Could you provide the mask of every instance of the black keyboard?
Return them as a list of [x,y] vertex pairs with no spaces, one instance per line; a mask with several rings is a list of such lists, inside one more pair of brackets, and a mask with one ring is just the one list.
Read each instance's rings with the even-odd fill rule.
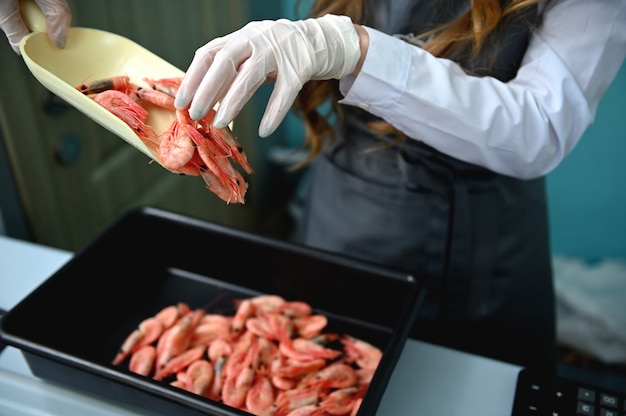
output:
[[626,416],[626,393],[612,390],[595,385],[582,382],[562,376],[549,376],[532,372],[528,369],[523,369],[519,374],[512,416]]

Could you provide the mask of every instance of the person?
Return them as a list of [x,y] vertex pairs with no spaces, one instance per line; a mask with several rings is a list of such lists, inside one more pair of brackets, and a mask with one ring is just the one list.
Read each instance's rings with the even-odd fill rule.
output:
[[[35,4],[40,8],[46,19],[46,30],[51,41],[56,47],[63,48],[65,45],[68,31],[71,24],[72,14],[66,0],[35,0]],[[22,19],[20,12],[20,0],[0,0],[0,26],[5,34],[14,52],[21,56],[19,45],[22,38],[27,35],[30,31]]]
[[303,119],[307,134],[305,143],[311,150],[308,194],[298,232],[298,242],[411,272],[426,289],[411,336],[526,366],[553,366],[555,354],[555,315],[544,177],[569,154],[593,120],[601,98],[616,75],[626,55],[626,0],[317,0],[308,19],[256,21],[198,48],[187,70],[174,104],[197,120],[219,101],[220,105],[214,123],[221,128],[231,122],[263,83],[275,83],[259,126],[259,137],[270,137],[292,107]]
[[309,185],[298,233],[301,243],[378,263],[412,273],[427,291],[411,333],[412,337],[547,371],[553,368],[556,356],[555,305],[551,266],[545,176],[569,154],[593,120],[601,98],[613,80],[626,56],[626,1],[622,0],[317,0],[306,20],[253,21],[233,33],[211,40],[195,52],[174,103],[197,120],[219,101],[215,124],[220,128],[232,121],[259,87],[267,82],[275,83],[259,126],[259,136],[267,137],[275,130],[292,107],[303,118],[310,157]]

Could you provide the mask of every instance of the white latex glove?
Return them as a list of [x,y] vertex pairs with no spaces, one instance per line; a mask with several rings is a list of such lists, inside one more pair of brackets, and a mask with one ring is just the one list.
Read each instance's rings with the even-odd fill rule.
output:
[[[71,12],[66,0],[35,0],[35,2],[42,12],[46,17],[46,27],[48,35],[52,43],[62,49],[65,45],[67,33],[71,23]],[[0,0],[0,26],[6,35],[14,51],[20,56],[19,44],[22,38],[31,32],[26,26],[21,17],[19,0]]]
[[214,122],[216,128],[226,127],[239,113],[244,105],[259,87],[268,80],[275,79],[275,84],[259,127],[259,135],[264,138],[271,134],[283,120],[304,83],[312,79],[339,79],[353,72],[360,57],[359,37],[350,18],[345,16],[327,15],[320,18],[295,21],[283,19],[275,21],[258,21],[249,23],[241,29],[221,38],[216,38],[197,50],[182,82],[175,101],[175,106],[179,109],[189,108],[189,114],[194,119],[201,119],[216,103],[220,103]]

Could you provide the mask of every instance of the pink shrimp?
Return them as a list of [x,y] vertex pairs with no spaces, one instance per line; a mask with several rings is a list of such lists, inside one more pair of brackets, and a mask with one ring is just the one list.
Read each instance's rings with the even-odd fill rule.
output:
[[256,373],[255,378],[251,386],[246,395],[245,402],[246,410],[254,414],[258,414],[271,407],[274,402],[275,394],[274,388],[269,378],[264,373]]
[[111,363],[114,365],[119,365],[130,355],[134,353],[143,347],[157,340],[161,335],[164,329],[163,324],[157,318],[152,317],[144,320],[138,326],[126,339],[123,343],[119,351]]
[[316,359],[305,361],[289,360],[281,367],[276,371],[276,374],[281,377],[294,378],[301,378],[311,373],[317,372],[326,366],[326,360],[321,358],[316,358]]
[[190,172],[197,172],[198,175],[202,177],[207,189],[213,193],[226,203],[246,203],[242,196],[245,195],[247,189],[247,185],[244,181],[240,182],[244,188],[234,196],[231,189],[224,187],[220,179],[203,164],[192,161],[177,171],[179,172],[190,175]]
[[297,380],[287,377],[279,375],[280,370],[283,366],[284,358],[281,354],[276,354],[273,359],[270,368],[271,379],[272,383],[277,389],[285,391],[293,389],[297,385]]
[[161,367],[157,368],[154,378],[156,380],[161,380],[186,368],[194,362],[201,359],[204,355],[207,347],[202,346],[198,346],[193,348],[185,350],[169,360]]
[[373,345],[367,342],[345,334],[341,341],[345,349],[346,361],[350,363],[356,363],[359,367],[374,370],[376,369],[382,357],[382,351]]
[[190,118],[186,110],[176,110],[176,119],[163,137],[159,151],[162,164],[169,169],[175,171],[180,167],[185,166],[192,158],[194,149],[192,145],[195,145],[195,151],[202,161],[202,165],[198,167],[199,173],[203,178],[208,188],[226,202],[244,203],[244,198],[247,188],[247,183],[240,173],[230,165],[227,156],[221,154],[213,141],[204,136],[197,128],[197,123]]
[[202,136],[192,125],[187,123],[178,116],[172,123],[168,129],[162,134],[158,154],[161,164],[169,170],[176,171],[191,161],[196,151],[193,136],[196,135]]
[[193,333],[191,342],[195,345],[200,344],[209,346],[215,341],[219,339],[230,341],[231,337],[230,326],[230,319],[201,321],[195,329]]
[[268,312],[274,312],[286,302],[284,298],[280,296],[276,295],[260,295],[249,299],[255,307],[257,315],[261,315]]
[[291,301],[287,302],[280,306],[279,311],[286,316],[293,318],[302,318],[311,315],[312,311],[312,307],[308,303],[300,301]]
[[150,345],[146,345],[141,348],[132,354],[129,365],[129,371],[145,376],[147,376],[152,372],[156,358],[156,350],[154,346]]
[[209,345],[208,354],[209,358],[214,367],[214,376],[212,385],[209,393],[209,397],[217,401],[220,397],[224,379],[224,373],[223,369],[226,361],[232,352],[232,348],[231,344],[221,339],[217,339]]
[[190,343],[193,331],[205,312],[199,309],[189,313],[181,318],[171,327],[163,333],[157,344],[157,371],[162,368],[174,357],[187,350]]
[[297,338],[293,340],[287,340],[281,341],[279,347],[281,352],[286,356],[299,361],[309,361],[317,358],[328,359],[333,359],[338,357],[343,353],[340,351],[325,347],[312,340],[301,338]]
[[327,326],[328,320],[326,316],[321,314],[316,314],[294,319],[294,327],[300,336],[303,338],[311,339],[319,335],[326,326]]
[[144,78],[144,80],[152,89],[157,91],[162,92],[172,97],[175,97],[183,78],[181,77],[175,77],[171,78],[164,78],[158,79]]
[[316,386],[302,386],[297,388],[279,392],[276,397],[275,404],[277,410],[276,414],[289,414],[289,412],[302,407],[312,405],[317,405],[320,400],[320,396],[321,390]]
[[231,165],[227,156],[223,154],[214,141],[200,134],[196,135],[194,133],[191,137],[196,146],[196,150],[207,167],[218,179],[223,187],[231,191],[231,201],[243,202],[247,185],[242,175]]
[[121,92],[126,93],[131,85],[130,80],[128,76],[113,76],[113,77],[101,79],[87,83],[82,84],[76,87],[78,91],[86,95],[97,94],[109,90],[116,90]]
[[248,174],[253,173],[253,169],[248,161],[242,146],[238,142],[229,127],[218,129],[213,126],[213,121],[216,113],[215,109],[211,109],[203,119],[199,120],[199,125],[203,132],[213,141],[214,141],[224,154],[229,156],[245,170]]
[[305,384],[319,386],[326,389],[333,388],[339,389],[356,386],[357,381],[357,375],[355,371],[352,367],[341,362],[335,362],[320,370],[313,378],[308,380]]
[[262,317],[251,317],[245,321],[245,326],[247,330],[251,332],[260,337],[272,340],[277,339],[273,332],[269,322],[265,317],[261,316]]
[[131,128],[144,143],[154,146],[156,146],[156,135],[153,129],[150,125],[146,124],[148,113],[142,106],[133,101],[131,97],[120,91],[111,89],[101,92],[94,97],[94,101],[98,103],[124,122]]
[[357,403],[357,400],[362,398],[363,392],[361,389],[354,387],[348,387],[339,389],[333,391],[320,402],[319,405],[320,409],[329,415],[348,415]]
[[186,389],[191,392],[208,398],[214,375],[214,369],[210,362],[201,358],[200,360],[195,361],[189,365],[186,371],[187,380]]
[[232,331],[235,333],[240,333],[244,329],[246,320],[254,315],[255,309],[253,302],[249,299],[245,299],[240,302],[238,306],[231,325]]
[[350,414],[350,416],[357,416],[359,410],[363,400],[363,397],[360,397],[356,399],[353,405],[353,408]]
[[140,101],[154,105],[163,108],[174,111],[176,110],[174,106],[174,97],[171,96],[163,92],[157,90],[136,86],[132,91],[137,96]]
[[326,416],[322,409],[315,405],[305,405],[307,406],[300,407],[293,410],[286,414],[285,416]]
[[240,408],[245,404],[246,396],[254,381],[256,370],[252,364],[257,351],[254,344],[246,354],[244,360],[236,371],[231,372],[231,374],[227,374],[222,390],[222,400],[225,404],[236,408]]
[[232,350],[228,357],[228,359],[225,363],[222,369],[223,373],[225,379],[232,377],[236,377],[241,370],[243,365],[250,350],[252,349],[256,342],[256,336],[250,332],[246,331],[232,344]]
[[187,314],[190,310],[189,306],[182,302],[180,302],[175,305],[169,306],[164,308],[154,316],[157,320],[161,321],[166,329],[170,327],[181,317]]

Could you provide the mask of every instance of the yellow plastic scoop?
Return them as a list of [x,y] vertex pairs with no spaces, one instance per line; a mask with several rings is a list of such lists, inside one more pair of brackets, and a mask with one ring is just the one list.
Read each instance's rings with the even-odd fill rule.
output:
[[[158,160],[148,146],[144,144],[128,125],[87,96],[78,91],[76,87],[84,83],[126,74],[134,84],[148,86],[142,79],[147,78],[156,79],[182,77],[184,72],[131,40],[109,32],[94,29],[73,27],[69,29],[65,48],[59,49],[49,41],[46,31],[46,24],[44,15],[32,0],[22,0],[21,5],[22,18],[33,33],[26,36],[20,43],[20,50],[25,63],[34,76],[43,86],[98,123],[153,159]],[[173,111],[153,107],[148,109],[149,115],[147,123],[159,134],[168,129],[175,116]]]

